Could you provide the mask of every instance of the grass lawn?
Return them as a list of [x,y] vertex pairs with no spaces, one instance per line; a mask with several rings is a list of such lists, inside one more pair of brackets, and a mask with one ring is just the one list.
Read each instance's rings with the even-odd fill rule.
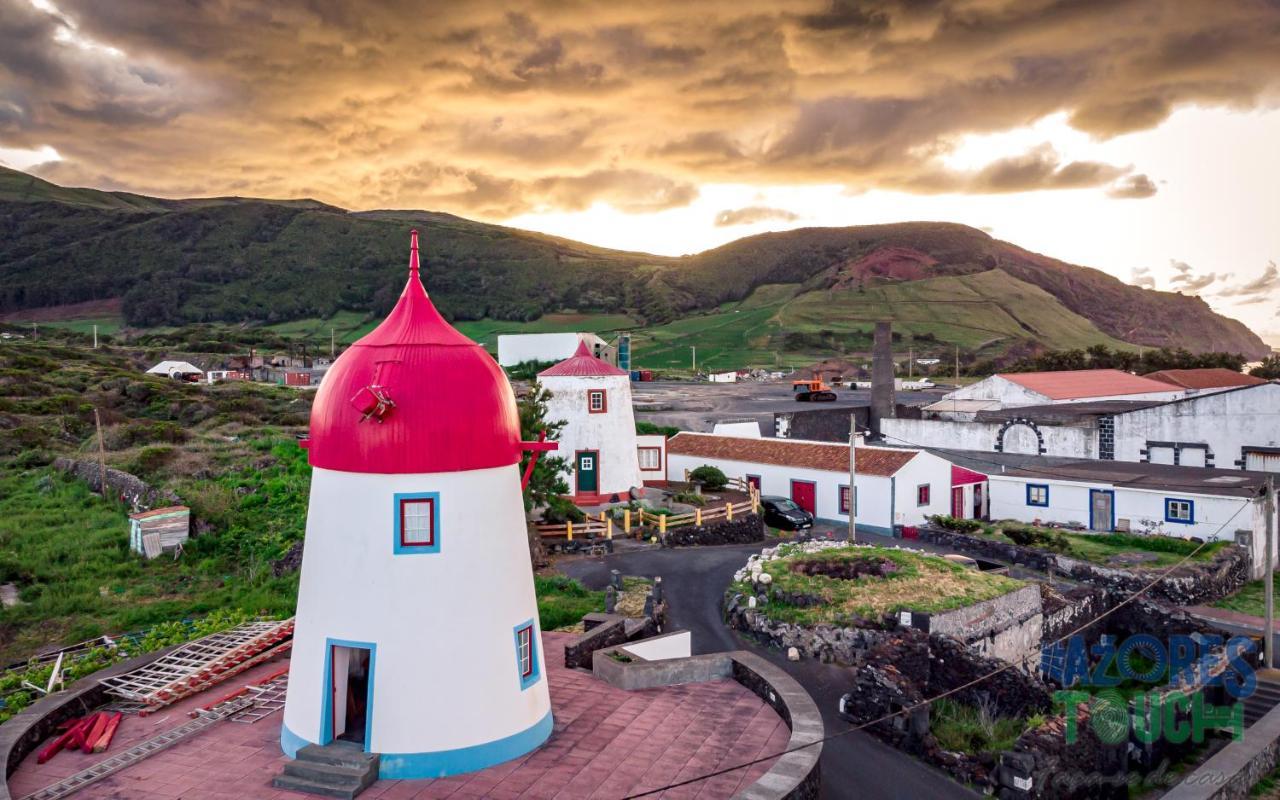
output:
[[[43,321],[38,323],[40,328],[49,327],[90,335],[93,333],[93,326],[97,324],[99,336],[117,333],[123,326],[124,322],[123,317],[118,315],[93,317],[53,321]],[[20,325],[24,323],[14,323]]]
[[1058,552],[1064,555],[1102,565],[1117,566],[1111,561],[1116,555],[1138,552],[1153,555],[1153,559],[1140,563],[1139,567],[1156,568],[1173,566],[1189,556],[1192,562],[1209,562],[1228,542],[1220,541],[1207,543],[1202,547],[1196,542],[1178,537],[1116,533],[1083,533],[1051,528],[1040,528],[1022,523],[1007,521],[986,524],[970,521],[952,522],[942,517],[938,524],[964,533],[983,536],[1012,544],[1027,546]]
[[520,322],[497,320],[460,321],[454,325],[464,334],[492,352],[496,352],[498,335],[513,334],[576,332],[593,332],[607,340],[611,339],[614,332],[632,330],[639,325],[638,320],[624,314],[582,313],[556,313],[545,315],[531,322]]
[[[766,562],[765,570],[773,579],[766,614],[776,621],[805,625],[825,623],[846,624],[857,619],[877,621],[881,616],[903,610],[933,612],[959,608],[1006,594],[1024,585],[1021,581],[964,568],[940,558],[880,547],[845,547],[786,557]],[[833,577],[827,574],[812,574],[813,569],[838,571],[885,564],[891,567],[889,574],[866,574],[853,578]],[[821,602],[814,605],[792,605],[782,597],[796,594],[819,598]],[[733,588],[745,594],[755,593],[747,583],[737,583]]]
[[[1211,604],[1214,607],[1221,608],[1255,616],[1260,618],[1265,616],[1264,591],[1264,581],[1256,580],[1245,584],[1240,590]],[[1273,578],[1273,590],[1280,598],[1280,573]]]
[[585,614],[595,612],[603,612],[605,607],[605,593],[601,591],[590,591],[577,581],[560,575],[547,576],[535,575],[535,585],[541,630],[549,631],[572,626],[578,623]]

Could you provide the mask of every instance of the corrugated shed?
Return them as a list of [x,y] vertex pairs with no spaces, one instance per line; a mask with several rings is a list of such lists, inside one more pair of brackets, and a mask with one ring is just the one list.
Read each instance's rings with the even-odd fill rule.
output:
[[1064,400],[1094,397],[1123,396],[1123,395],[1174,391],[1175,387],[1163,382],[1113,369],[1018,373],[1000,373],[1000,377],[1055,400]]
[[[807,468],[837,472],[847,472],[849,465],[849,447],[844,444],[809,442],[780,439],[735,437],[682,432],[668,440],[667,450],[669,454]],[[860,447],[856,451],[856,468],[859,474],[874,475],[886,477],[894,475],[920,452],[913,450]]]
[[612,365],[594,356],[585,341],[580,341],[578,348],[573,356],[539,373],[539,377],[555,377],[560,376],[581,377],[626,376],[628,372]]

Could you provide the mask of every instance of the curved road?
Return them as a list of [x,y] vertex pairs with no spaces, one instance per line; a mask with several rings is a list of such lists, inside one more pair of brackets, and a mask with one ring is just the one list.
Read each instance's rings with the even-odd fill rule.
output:
[[[837,714],[838,699],[849,687],[848,668],[807,660],[791,664],[781,653],[763,647],[729,629],[720,618],[721,598],[733,575],[762,544],[622,552],[603,557],[585,557],[562,560],[558,566],[566,574],[597,590],[606,586],[612,568],[626,575],[661,576],[669,609],[670,628],[691,630],[694,654],[740,649],[749,649],[783,668],[805,687],[820,708],[828,736],[849,727]],[[977,795],[931,767],[863,732],[854,732],[826,742],[821,759],[822,798],[916,798],[973,800]]]

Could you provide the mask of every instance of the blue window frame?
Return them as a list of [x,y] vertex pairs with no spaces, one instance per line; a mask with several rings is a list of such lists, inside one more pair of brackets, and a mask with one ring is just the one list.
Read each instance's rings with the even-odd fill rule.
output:
[[1049,486],[1046,484],[1026,484],[1026,505],[1033,506],[1045,507],[1049,506]]
[[398,554],[430,554],[439,552],[441,543],[440,518],[440,498],[438,492],[394,493],[393,513],[394,524],[393,553]]
[[1165,521],[1170,523],[1195,524],[1194,500],[1180,498],[1165,498]]
[[531,619],[513,628],[517,671],[522,691],[537,683],[540,677],[540,671],[538,655],[539,641],[534,620]]

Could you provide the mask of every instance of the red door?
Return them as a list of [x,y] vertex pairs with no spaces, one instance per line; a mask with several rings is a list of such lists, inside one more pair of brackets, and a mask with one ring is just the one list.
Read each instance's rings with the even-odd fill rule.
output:
[[951,508],[951,516],[955,518],[965,518],[964,507],[964,490],[963,486],[952,487]]
[[809,481],[791,480],[791,499],[800,507],[812,514],[816,513],[816,483]]
[[747,482],[758,491],[761,489],[761,476],[748,474],[746,477]]

